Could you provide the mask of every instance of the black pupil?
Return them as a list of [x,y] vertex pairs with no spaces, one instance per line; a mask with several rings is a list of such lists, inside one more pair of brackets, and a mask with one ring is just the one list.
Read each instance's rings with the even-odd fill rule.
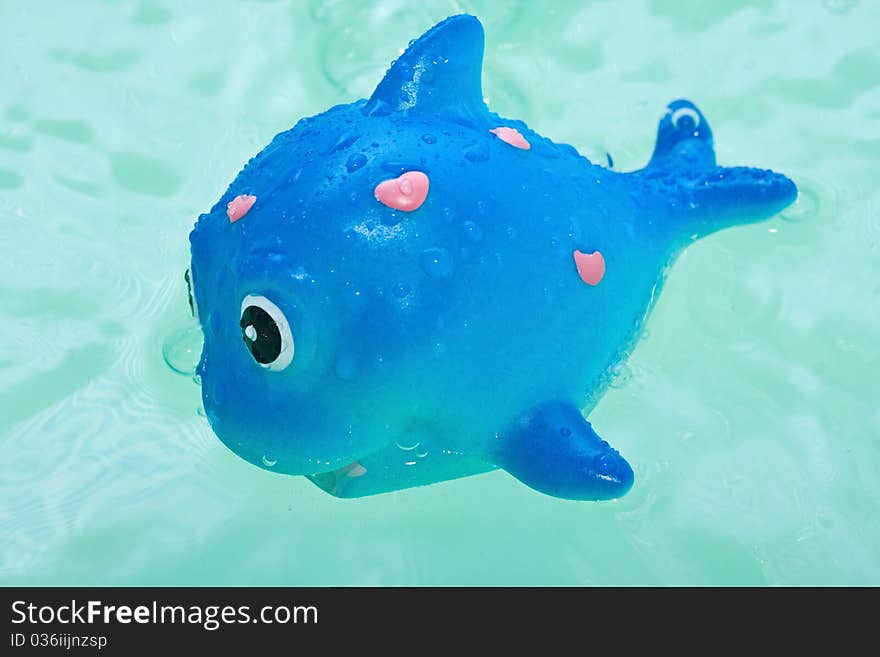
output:
[[[282,346],[281,333],[275,321],[266,311],[258,306],[247,306],[241,315],[240,325],[244,341],[255,360],[262,364],[269,364],[275,361],[280,354]],[[249,335],[254,336],[253,340]]]
[[684,114],[679,116],[677,121],[676,128],[680,130],[690,131],[694,129],[695,125],[694,118],[688,114]]

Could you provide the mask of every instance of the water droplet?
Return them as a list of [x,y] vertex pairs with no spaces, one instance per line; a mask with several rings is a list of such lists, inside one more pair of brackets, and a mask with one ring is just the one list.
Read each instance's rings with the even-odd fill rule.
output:
[[348,133],[340,136],[338,140],[331,148],[327,154],[331,154],[345,149],[354,144],[361,135],[354,133]]
[[428,133],[424,134],[421,138],[426,144],[435,144],[437,140],[436,136],[432,134]]
[[190,376],[194,375],[201,355],[203,342],[203,334],[200,326],[193,323],[184,329],[176,331],[167,337],[162,346],[162,354],[167,365],[174,371],[183,375]]
[[272,467],[276,465],[278,461],[273,459],[267,455],[263,455],[262,458],[262,462],[264,466],[268,467]]
[[395,285],[392,291],[395,297],[400,299],[404,298],[409,294],[411,289],[409,285],[405,283],[400,283]]
[[465,152],[465,158],[472,162],[482,162],[489,159],[489,149],[487,143],[481,143],[473,146]]
[[820,204],[820,200],[819,196],[811,187],[801,186],[796,201],[780,214],[781,218],[787,221],[794,222],[806,221],[815,218],[819,211]]
[[362,167],[366,164],[367,160],[366,156],[360,152],[349,157],[346,164],[346,170],[350,173]]
[[384,171],[394,174],[398,176],[411,171],[421,171],[420,166],[411,162],[387,161],[381,164],[380,168]]
[[445,248],[428,248],[422,252],[420,262],[423,269],[429,276],[439,278],[448,278],[454,271],[454,263],[451,255]]
[[480,240],[482,236],[482,230],[478,224],[472,221],[467,221],[463,223],[463,228],[465,236],[471,240],[476,242]]
[[393,110],[392,106],[380,99],[373,99],[365,108],[369,116],[385,116],[390,115]]
[[609,385],[611,388],[618,389],[625,387],[629,383],[632,378],[632,371],[629,365],[625,364],[620,364],[614,369],[613,377]]

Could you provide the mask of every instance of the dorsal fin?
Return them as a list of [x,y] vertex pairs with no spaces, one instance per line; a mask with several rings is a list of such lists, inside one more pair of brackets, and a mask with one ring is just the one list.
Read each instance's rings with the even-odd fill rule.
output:
[[407,49],[391,66],[363,110],[372,115],[403,111],[428,114],[448,113],[466,115],[473,115],[485,110],[482,95],[481,80],[484,37],[482,25],[476,17],[460,13],[437,24],[416,40],[412,41]]

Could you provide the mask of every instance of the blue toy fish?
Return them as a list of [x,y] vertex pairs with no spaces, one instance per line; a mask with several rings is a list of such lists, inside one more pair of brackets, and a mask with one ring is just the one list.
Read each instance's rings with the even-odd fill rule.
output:
[[672,102],[660,122],[655,150],[646,168],[623,174],[592,164],[569,145],[552,143],[520,122],[489,112],[480,90],[484,33],[477,18],[459,14],[434,26],[394,62],[370,99],[332,108],[280,134],[243,169],[211,212],[201,215],[191,235],[191,303],[206,336],[199,368],[207,417],[219,438],[240,457],[270,471],[307,476],[325,491],[340,497],[361,497],[502,468],[535,490],[573,500],[600,500],[622,497],[633,484],[633,472],[626,460],[595,432],[579,410],[595,406],[616,368],[632,348],[672,261],[693,240],[724,228],[770,217],[795,200],[796,188],[790,179],[767,170],[716,166],[711,129],[699,110],[686,100]]

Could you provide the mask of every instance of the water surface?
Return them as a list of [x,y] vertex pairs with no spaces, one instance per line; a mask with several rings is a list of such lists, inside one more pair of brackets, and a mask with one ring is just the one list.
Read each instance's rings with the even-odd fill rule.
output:
[[[717,2],[657,0],[614,2],[247,2],[199,3],[97,1],[5,3],[1,6],[3,83],[0,87],[0,323],[0,584],[880,584],[880,276],[880,47],[880,3],[848,0]],[[198,385],[165,364],[162,345],[189,326],[183,272],[188,260],[187,235],[196,216],[213,204],[246,160],[299,118],[369,94],[401,47],[436,21],[462,10],[480,16],[488,34],[483,88],[491,108],[603,162],[608,151],[622,171],[643,166],[652,149],[657,120],[669,100],[686,96],[699,104],[713,125],[720,163],[771,167],[791,175],[802,189],[799,204],[769,222],[725,231],[690,247],[674,268],[640,345],[590,419],[636,468],[636,488],[621,501],[599,504],[561,501],[535,493],[502,472],[357,501],[336,501],[305,480],[262,472],[234,456],[214,437],[201,414]]]

